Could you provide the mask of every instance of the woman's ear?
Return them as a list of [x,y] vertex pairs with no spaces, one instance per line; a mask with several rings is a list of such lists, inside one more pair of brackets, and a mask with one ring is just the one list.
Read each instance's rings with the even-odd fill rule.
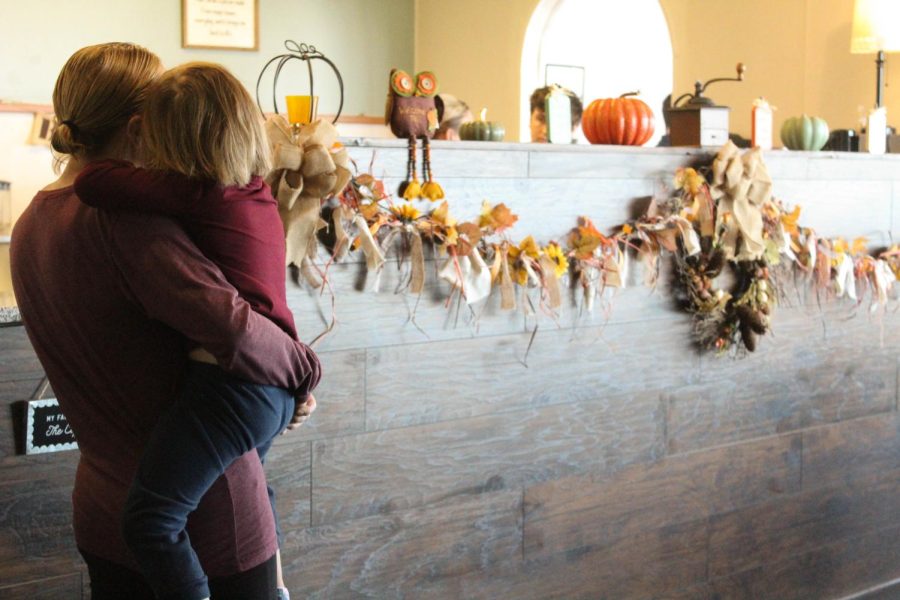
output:
[[126,139],[129,153],[133,158],[140,159],[142,148],[142,138],[141,134],[142,126],[142,116],[138,114],[131,116],[126,126]]

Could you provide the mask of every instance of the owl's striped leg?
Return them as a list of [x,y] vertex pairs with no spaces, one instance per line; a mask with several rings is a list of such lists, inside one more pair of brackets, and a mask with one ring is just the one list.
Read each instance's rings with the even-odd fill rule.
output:
[[400,184],[399,195],[406,200],[413,200],[421,197],[422,189],[421,185],[418,180],[416,170],[416,139],[414,135],[410,135],[408,141],[408,155],[406,180]]

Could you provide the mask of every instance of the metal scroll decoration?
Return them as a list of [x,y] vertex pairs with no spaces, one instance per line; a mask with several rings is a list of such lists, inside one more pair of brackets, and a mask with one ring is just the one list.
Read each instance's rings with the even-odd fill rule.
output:
[[[261,71],[257,81],[256,92],[256,101],[261,111],[265,113],[260,100],[260,88],[263,78],[269,67],[275,63],[274,81],[272,87],[272,94],[273,106],[275,114],[279,114],[277,99],[278,80],[285,65],[292,60],[300,60],[306,63],[309,76],[309,95],[314,97],[314,81],[312,65],[312,60],[321,60],[329,65],[337,78],[340,92],[340,102],[332,123],[337,123],[343,108],[344,98],[344,88],[342,76],[335,64],[313,46],[287,39],[284,44],[288,52],[274,57],[267,62]],[[314,106],[310,102],[310,121],[314,115]]]

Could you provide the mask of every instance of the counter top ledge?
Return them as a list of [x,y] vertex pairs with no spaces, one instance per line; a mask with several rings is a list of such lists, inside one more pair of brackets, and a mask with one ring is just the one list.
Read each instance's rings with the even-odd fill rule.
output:
[[16,325],[21,324],[21,317],[18,308],[14,306],[9,306],[5,307],[0,307],[0,327]]
[[[508,142],[459,141],[431,140],[432,148],[444,150],[486,150],[552,153],[563,152],[598,153],[689,156],[715,155],[720,147],[654,147],[580,144],[540,144]],[[780,148],[764,151],[764,157],[798,157],[835,160],[834,159],[864,160],[881,159],[892,161],[900,161],[900,154],[888,154],[875,155],[864,152],[810,151],[796,151]],[[339,139],[343,145],[353,148],[407,148],[406,139],[381,138],[343,137]]]

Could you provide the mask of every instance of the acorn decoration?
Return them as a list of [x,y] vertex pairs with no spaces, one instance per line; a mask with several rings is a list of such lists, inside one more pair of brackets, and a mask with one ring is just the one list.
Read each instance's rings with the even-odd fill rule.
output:
[[[430,157],[430,140],[439,126],[440,118],[435,102],[435,96],[437,92],[437,79],[431,71],[423,71],[417,74],[414,79],[406,72],[396,68],[391,71],[386,105],[385,124],[389,124],[392,132],[395,136],[408,139],[409,149],[406,178],[401,184],[398,192],[401,197],[407,200],[425,198],[431,201],[436,201],[444,197],[444,193],[440,185],[433,180]],[[422,182],[419,181],[416,170],[416,151],[417,141],[420,137],[423,141]]]

